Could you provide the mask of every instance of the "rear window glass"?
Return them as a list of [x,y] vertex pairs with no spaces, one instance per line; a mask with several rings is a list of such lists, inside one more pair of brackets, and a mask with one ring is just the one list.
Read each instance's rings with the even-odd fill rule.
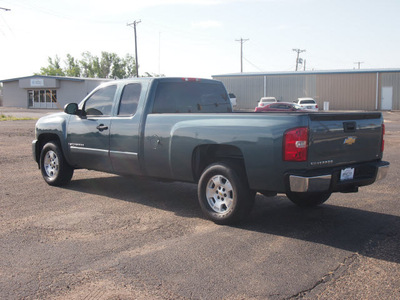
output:
[[219,84],[200,82],[160,82],[157,88],[152,113],[197,113],[220,112],[231,112],[232,110],[230,100],[226,91],[223,86],[224,85]]
[[313,100],[301,100],[300,103],[303,104],[315,104],[315,101]]
[[133,84],[129,84],[124,87],[121,99],[119,108],[118,113],[119,116],[127,116],[134,115],[136,111],[138,102],[140,97],[141,88],[140,84],[135,83]]

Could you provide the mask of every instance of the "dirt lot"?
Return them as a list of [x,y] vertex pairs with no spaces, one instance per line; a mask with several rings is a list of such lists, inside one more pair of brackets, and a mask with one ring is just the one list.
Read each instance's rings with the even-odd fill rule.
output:
[[[34,137],[34,121],[0,121],[0,299],[300,299],[400,299],[400,224],[399,181],[400,113],[384,113],[387,127],[385,159],[391,162],[390,174],[386,180],[362,189],[356,194],[336,194],[325,204],[315,209],[305,210],[292,205],[283,194],[269,199],[257,194],[256,204],[248,222],[239,226],[220,226],[203,219],[196,197],[196,186],[191,184],[163,183],[140,179],[134,180],[98,172],[83,170],[76,171],[71,184],[64,188],[49,187],[43,180],[31,154],[31,142]],[[40,115],[46,112],[5,109],[0,107],[0,113],[23,116]]]

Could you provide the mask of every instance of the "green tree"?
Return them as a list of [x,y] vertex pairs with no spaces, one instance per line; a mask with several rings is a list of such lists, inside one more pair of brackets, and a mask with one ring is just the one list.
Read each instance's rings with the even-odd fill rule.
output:
[[[100,58],[91,54],[89,51],[82,52],[81,59],[75,59],[72,55],[68,54],[64,62],[65,67],[63,69],[60,64],[60,60],[57,55],[54,60],[48,57],[49,65],[40,69],[40,75],[55,75],[64,76],[96,78],[120,78],[118,79],[133,77],[136,73],[136,64],[133,56],[128,54],[124,57],[120,57],[115,53],[106,52],[106,51],[101,52]],[[155,76],[148,73],[148,76]]]
[[101,52],[100,65],[100,73],[98,77],[103,78],[110,78],[112,71],[114,60],[117,55],[114,53],[105,52]]
[[91,78],[95,77],[95,69],[98,69],[94,67],[94,58],[91,53],[87,51],[82,53],[82,59],[78,61],[81,67],[81,74],[83,77],[87,77]]
[[129,78],[130,77],[134,77],[136,74],[136,64],[135,60],[132,55],[128,54],[127,53],[124,59],[125,65],[125,77]]
[[163,74],[157,74],[153,73],[145,72],[143,76],[142,74],[142,77],[165,77],[165,75]]
[[53,61],[52,57],[48,57],[48,66],[46,67],[42,67],[40,70],[39,76],[40,75],[59,76],[65,76],[65,74],[61,67],[60,63],[60,59],[56,54],[56,56]]
[[66,67],[64,71],[66,76],[79,77],[80,77],[81,71],[81,69],[77,60],[69,54],[67,54],[67,58],[65,61]]

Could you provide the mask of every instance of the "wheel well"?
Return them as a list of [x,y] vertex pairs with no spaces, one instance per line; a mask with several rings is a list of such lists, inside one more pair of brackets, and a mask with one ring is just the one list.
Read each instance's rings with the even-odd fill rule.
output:
[[213,163],[218,162],[231,162],[238,166],[243,172],[247,179],[243,155],[240,149],[235,146],[229,145],[209,144],[211,145],[202,145],[195,148],[193,152],[192,159],[192,164],[193,176],[196,182],[198,181],[202,173],[206,167]]
[[38,137],[39,144],[38,147],[39,147],[36,152],[36,160],[39,164],[40,158],[40,154],[45,144],[51,141],[56,141],[60,146],[60,140],[57,134],[43,134]]

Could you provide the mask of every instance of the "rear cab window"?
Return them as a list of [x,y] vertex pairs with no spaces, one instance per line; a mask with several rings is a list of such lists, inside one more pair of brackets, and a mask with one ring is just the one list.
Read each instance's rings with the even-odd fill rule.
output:
[[228,95],[222,84],[209,82],[189,82],[184,81],[180,82],[160,82],[158,85],[155,96],[152,112],[153,114],[162,113],[211,113],[232,112],[232,106]]
[[125,86],[124,87],[122,93],[117,115],[121,117],[128,116],[133,116],[136,112],[141,92],[141,84],[137,83],[132,83]]

